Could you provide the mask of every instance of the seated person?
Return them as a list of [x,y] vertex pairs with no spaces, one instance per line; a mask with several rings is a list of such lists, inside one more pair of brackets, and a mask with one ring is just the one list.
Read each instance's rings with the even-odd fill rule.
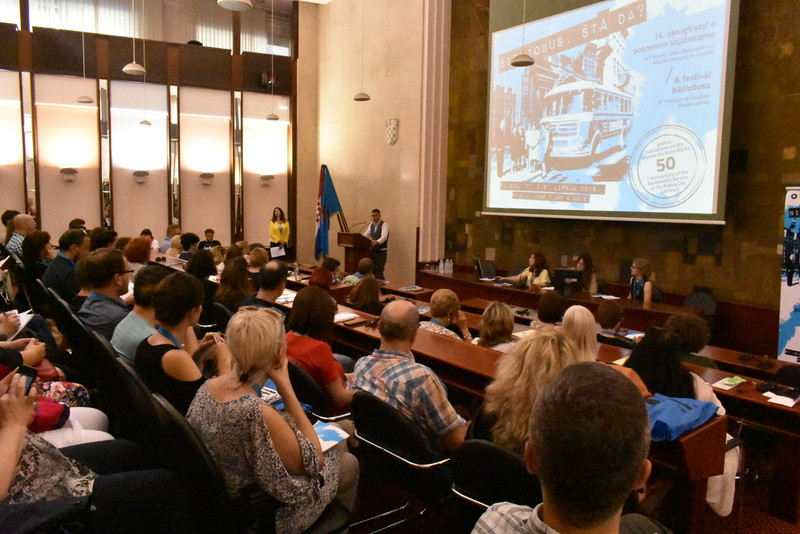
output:
[[326,257],[318,268],[314,269],[308,280],[309,285],[314,285],[322,288],[329,292],[331,285],[338,282],[338,277],[340,262],[334,258],[330,257]]
[[287,312],[275,305],[276,300],[282,295],[285,289],[289,270],[287,265],[282,260],[270,260],[260,271],[260,280],[261,286],[258,292],[254,295],[249,296],[242,301],[242,306],[252,306],[272,309],[286,318]]
[[635,345],[635,341],[624,336],[618,333],[622,323],[623,317],[623,308],[616,302],[609,300],[603,300],[599,305],[596,312],[596,319],[602,329],[597,334],[597,341],[609,345],[630,349]]
[[76,262],[89,254],[90,239],[85,231],[76,229],[65,232],[59,239],[59,250],[56,256],[48,266],[42,278],[46,286],[53,289],[65,302],[70,303],[80,290],[75,274]]
[[142,341],[156,332],[157,322],[153,302],[153,294],[158,284],[171,273],[170,269],[155,265],[148,265],[139,271],[134,280],[134,309],[115,327],[111,342],[119,357],[123,359],[130,365],[134,365],[137,348]]
[[380,299],[380,286],[377,280],[373,277],[365,277],[360,280],[351,291],[343,305],[374,315],[380,315],[383,308],[383,304]]
[[180,240],[182,251],[177,257],[182,260],[188,261],[194,253],[198,250],[199,238],[196,234],[189,232],[191,233],[181,234]]
[[333,257],[327,257],[322,261],[321,267],[332,273],[332,284],[340,282],[341,269],[340,271],[341,262]]
[[543,253],[539,252],[534,252],[529,258],[529,266],[517,276],[503,277],[494,278],[499,281],[509,282],[524,287],[538,288],[551,285],[550,276],[549,278],[548,264]]
[[[139,455],[133,443],[117,440],[86,444],[61,450],[26,429],[38,396],[36,387],[32,387],[29,394],[25,396],[25,381],[19,374],[12,373],[0,383],[0,450],[4,451],[0,458],[0,522],[4,522],[7,528],[12,528],[12,520],[2,518],[13,511],[12,507],[18,504],[62,500],[63,504],[55,503],[41,508],[42,513],[53,512],[54,507],[60,507],[66,512],[71,508],[77,515],[83,508],[86,512],[80,515],[80,522],[94,532],[178,532],[194,528],[175,475],[165,470],[132,470]],[[71,459],[65,455],[79,455],[90,467]],[[103,474],[98,474],[90,468],[94,463]]]
[[114,330],[119,322],[123,320],[129,313],[128,307],[120,297],[129,291],[130,276],[131,270],[121,250],[102,248],[93,252],[84,260],[88,282],[92,290],[77,315],[84,324],[109,340],[113,337]]
[[509,306],[501,302],[493,301],[487,307],[482,315],[480,325],[480,336],[472,341],[475,344],[503,352],[507,352],[513,347],[516,340],[513,335],[514,321],[514,316],[513,312]]
[[79,288],[78,292],[69,303],[71,311],[77,316],[86,300],[93,290],[89,282],[87,267],[86,258],[83,258],[77,262],[75,269],[75,278],[78,284]]
[[650,266],[649,261],[643,258],[635,258],[632,263],[631,269],[630,290],[628,298],[633,301],[641,301],[645,304],[651,303],[653,296],[653,284],[649,279],[652,273]]
[[148,228],[144,228],[140,233],[140,237],[144,237],[148,238],[151,244],[151,249],[156,251],[160,251],[160,245],[158,241],[154,237],[152,231]]
[[710,330],[707,322],[697,314],[691,313],[671,314],[665,323],[663,328],[676,336],[678,345],[681,351],[680,357],[681,361],[712,368],[718,369],[717,365],[712,359],[698,354],[707,344],[710,338]]
[[260,271],[268,261],[268,252],[262,247],[257,247],[252,249],[248,259],[248,276],[251,280],[252,292],[255,293],[260,286]]
[[[209,381],[199,389],[186,417],[205,443],[222,472],[228,491],[235,497],[243,487],[255,483],[281,503],[276,514],[276,532],[302,532],[314,523],[335,496],[347,508],[352,509],[357,488],[358,462],[353,456],[336,446],[323,454],[318,437],[295,395],[288,374],[282,317],[269,310],[243,310],[231,317],[226,336],[232,352],[232,369]],[[262,401],[253,386],[260,387],[268,378],[273,380],[286,407],[281,413]]]
[[499,359],[494,381],[487,387],[481,417],[477,417],[473,424],[472,432],[475,438],[488,440],[517,453],[522,454],[527,435],[527,425],[533,404],[542,388],[554,378],[562,369],[581,361],[581,357],[574,344],[561,332],[555,329],[539,330],[517,342],[511,350]]
[[581,288],[591,294],[598,294],[598,282],[592,258],[590,254],[584,254],[579,256],[576,262],[576,269],[582,273]]
[[472,534],[486,534],[499,532],[572,534],[582,532],[601,534],[633,533],[668,534],[669,530],[643,516],[636,514],[622,515],[622,508],[631,492],[643,490],[652,469],[648,456],[650,437],[647,411],[636,389],[627,381],[608,367],[597,363],[580,363],[564,370],[542,389],[532,409],[527,427],[524,457],[529,472],[538,476],[542,488],[543,502],[535,508],[507,503],[491,505],[476,524]]
[[[328,342],[332,335],[337,305],[324,290],[315,286],[309,286],[298,292],[294,300],[288,326],[290,330],[286,335],[286,353],[288,358],[303,368],[327,394],[333,408],[339,413],[348,412],[354,392],[346,387],[345,372],[342,364],[336,359]],[[349,362],[348,367],[352,370],[352,359],[345,357]]]
[[201,249],[194,253],[185,266],[185,272],[195,277],[201,281],[204,290],[203,311],[201,317],[202,324],[210,324],[214,323],[212,313],[215,293],[220,285],[208,278],[212,276],[217,277],[217,270],[213,255],[208,249]]
[[167,228],[165,237],[161,244],[159,249],[161,253],[171,255],[167,253],[170,248],[175,246],[173,242],[173,237],[180,236],[181,232],[180,225],[176,224],[170,224]]
[[553,291],[543,293],[538,304],[537,317],[530,324],[531,328],[537,330],[547,328],[554,328],[562,319],[564,311],[564,299],[557,293]]
[[382,313],[378,325],[381,338],[380,348],[357,361],[352,378],[354,387],[372,394],[400,411],[423,431],[433,449],[448,452],[455,451],[462,443],[466,434],[467,424],[448,401],[446,388],[430,368],[416,362],[411,352],[411,347],[419,329],[419,312],[415,305],[405,300],[397,300],[387,304]]
[[169,246],[165,254],[170,257],[179,258],[183,252],[183,248],[181,244],[181,235],[179,234],[173,237],[169,243]]
[[242,257],[237,257],[227,262],[220,276],[220,282],[214,297],[214,302],[218,302],[226,306],[230,311],[235,313],[238,309],[246,297],[255,292],[251,290],[250,281],[247,270],[247,261]]
[[50,261],[54,259],[56,255],[54,248],[50,242],[51,238],[49,233],[37,230],[34,230],[26,235],[21,245],[22,251],[21,259],[23,263],[23,267],[28,275],[32,278],[41,279],[46,271]]
[[117,240],[118,235],[115,231],[102,227],[96,227],[90,230],[88,234],[90,238],[90,251],[97,250],[103,248],[114,248]]
[[423,329],[455,339],[462,339],[471,343],[473,339],[467,325],[466,317],[460,309],[460,303],[456,294],[452,291],[448,289],[439,289],[433,293],[430,302],[430,309],[431,319],[429,320],[420,322],[419,327]]
[[[632,350],[625,366],[635,371],[651,392],[673,397],[690,398],[713,403],[718,407],[717,415],[725,415],[725,409],[719,401],[710,385],[699,376],[681,367],[681,351],[678,340],[671,332],[652,326]],[[723,474],[708,478],[706,500],[711,508],[719,515],[725,517],[731,513],[735,487],[735,477],[739,462],[739,447],[726,451]]]
[[134,276],[150,261],[151,243],[151,239],[146,237],[138,237],[130,240],[123,249],[125,257],[128,261]]
[[218,335],[208,333],[199,345],[192,328],[201,314],[203,294],[202,286],[196,278],[185,273],[175,272],[163,279],[155,289],[152,295],[156,319],[160,324],[155,333],[141,342],[136,352],[135,368],[151,391],[161,394],[180,412],[185,414],[195,394],[205,379],[193,357],[193,353],[207,345],[212,345],[217,374],[226,374],[230,368],[230,354],[222,338]]
[[245,250],[237,244],[232,244],[225,250],[224,259],[224,264],[226,264],[230,261],[236,258],[240,257],[244,258],[245,254]]
[[198,246],[199,249],[209,249],[215,246],[220,246],[221,244],[218,240],[214,239],[215,231],[211,228],[207,228],[204,233],[205,240],[200,242]]
[[357,284],[363,277],[374,276],[373,272],[374,266],[374,261],[369,258],[362,258],[358,263],[356,272],[345,277],[342,281],[343,283],[353,285]]

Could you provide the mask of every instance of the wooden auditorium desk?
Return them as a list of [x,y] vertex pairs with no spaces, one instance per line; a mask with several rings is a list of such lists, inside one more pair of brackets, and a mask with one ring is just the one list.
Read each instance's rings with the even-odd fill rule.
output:
[[[480,305],[478,298],[487,301],[498,300],[507,304],[528,309],[537,309],[541,294],[518,288],[498,286],[490,281],[477,281],[473,273],[440,273],[436,271],[419,270],[417,274],[417,285],[434,289],[445,288],[451,289],[464,301],[468,301],[473,308],[486,308]],[[651,326],[662,326],[669,316],[678,313],[697,312],[691,308],[660,303],[643,304],[642,302],[625,299],[614,300],[623,307],[625,326],[634,330],[645,331]],[[564,298],[567,306],[578,304],[586,307],[594,313],[603,299],[585,294]]]

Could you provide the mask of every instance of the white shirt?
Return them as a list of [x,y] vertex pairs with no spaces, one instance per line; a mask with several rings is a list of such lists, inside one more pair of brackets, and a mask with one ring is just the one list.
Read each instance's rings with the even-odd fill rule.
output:
[[[389,237],[389,226],[387,222],[383,220],[383,224],[381,228],[381,234],[377,240],[379,245],[383,245]],[[362,234],[363,235],[371,240],[372,239],[371,235],[373,224],[378,224],[382,221],[377,222],[379,223],[370,223]]]

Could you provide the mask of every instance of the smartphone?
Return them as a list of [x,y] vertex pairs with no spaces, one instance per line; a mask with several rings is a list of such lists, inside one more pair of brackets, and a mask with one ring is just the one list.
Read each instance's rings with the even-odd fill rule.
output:
[[16,372],[25,378],[25,396],[29,393],[32,386],[35,380],[38,375],[38,371],[34,368],[25,365],[21,365]]

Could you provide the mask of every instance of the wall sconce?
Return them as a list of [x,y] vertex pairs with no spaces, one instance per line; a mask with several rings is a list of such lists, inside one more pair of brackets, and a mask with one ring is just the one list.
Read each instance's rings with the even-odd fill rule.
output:
[[72,182],[76,180],[76,174],[78,173],[77,169],[73,168],[63,168],[59,170],[65,182]]
[[214,177],[214,173],[201,173],[200,175],[201,183],[204,185],[210,185]]
[[149,175],[149,171],[144,171],[140,170],[138,171],[134,171],[133,174],[137,183],[145,183]]
[[260,182],[262,186],[267,186],[271,185],[271,184],[274,179],[274,175],[263,175],[261,176],[260,177]]

